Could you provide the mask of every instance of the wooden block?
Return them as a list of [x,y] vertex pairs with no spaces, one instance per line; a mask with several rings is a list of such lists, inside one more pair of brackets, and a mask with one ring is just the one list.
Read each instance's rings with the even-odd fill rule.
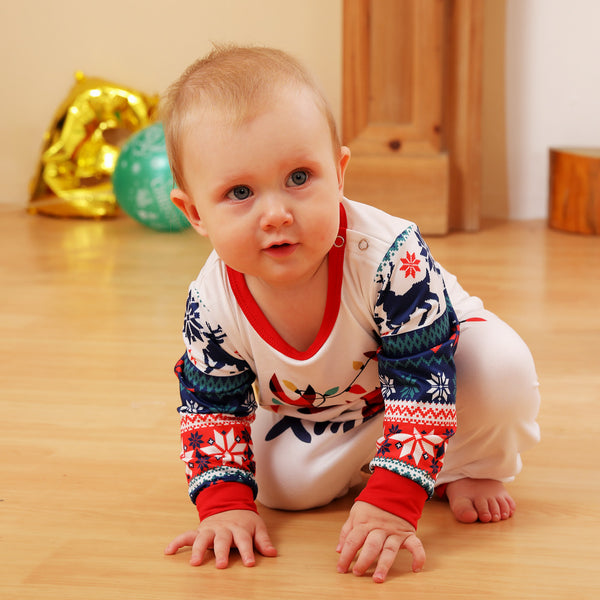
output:
[[344,189],[347,198],[375,206],[393,215],[414,221],[425,235],[442,235],[448,233],[448,185],[449,174],[448,156],[444,153],[416,156],[352,156],[346,173]]
[[550,153],[549,212],[549,226],[556,229],[583,234],[600,234],[600,148],[551,148]]

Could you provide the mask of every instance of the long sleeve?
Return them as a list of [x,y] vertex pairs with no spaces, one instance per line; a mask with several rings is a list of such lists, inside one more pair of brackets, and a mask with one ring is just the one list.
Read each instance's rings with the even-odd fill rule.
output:
[[358,499],[369,502],[404,518],[415,525],[421,514],[426,499],[432,496],[436,477],[441,468],[447,442],[456,429],[455,395],[456,389],[454,353],[458,338],[458,322],[447,295],[441,274],[416,228],[410,228],[398,237],[381,263],[375,279],[377,290],[374,312],[382,342],[378,363],[382,395],[385,405],[383,434],[377,442],[377,452],[371,463],[373,475]]
[[181,420],[182,459],[185,463],[190,497],[197,507],[201,518],[233,508],[256,510],[254,500],[257,490],[254,478],[255,468],[252,449],[251,428],[256,407],[252,386],[255,376],[246,363],[227,349],[227,338],[220,325],[209,322],[207,310],[203,310],[195,292],[191,287],[184,324],[184,334],[187,350],[174,368],[180,384],[181,405],[179,409]]

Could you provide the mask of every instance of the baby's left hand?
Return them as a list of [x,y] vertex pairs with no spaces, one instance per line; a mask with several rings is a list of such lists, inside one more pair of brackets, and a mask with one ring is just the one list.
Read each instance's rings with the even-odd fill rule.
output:
[[352,507],[349,517],[342,528],[336,552],[340,553],[337,569],[339,573],[346,573],[352,561],[360,550],[360,554],[352,570],[354,574],[359,576],[363,575],[373,562],[377,561],[373,579],[377,583],[383,583],[396,558],[398,551],[403,547],[413,555],[412,570],[417,573],[422,569],[425,562],[425,550],[412,525],[403,519],[368,503],[357,501]]

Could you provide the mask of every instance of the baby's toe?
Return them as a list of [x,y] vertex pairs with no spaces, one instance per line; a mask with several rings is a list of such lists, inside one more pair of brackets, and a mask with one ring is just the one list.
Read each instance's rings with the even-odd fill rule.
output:
[[491,511],[488,498],[484,497],[477,497],[474,501],[474,505],[477,512],[478,518],[480,522],[487,523],[492,521],[492,511]]
[[450,507],[455,517],[459,522],[466,523],[475,523],[478,519],[478,512],[475,508],[472,501],[467,497],[456,498],[452,503]]
[[501,519],[504,520],[509,519],[513,515],[515,507],[513,502],[509,502],[510,498],[502,497],[498,499],[498,504],[500,512]]

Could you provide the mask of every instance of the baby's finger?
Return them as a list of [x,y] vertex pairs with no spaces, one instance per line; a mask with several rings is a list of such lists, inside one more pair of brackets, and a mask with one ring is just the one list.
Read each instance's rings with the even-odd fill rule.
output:
[[192,546],[196,538],[197,532],[196,530],[190,530],[178,536],[171,541],[167,546],[164,551],[165,554],[170,555],[174,554],[181,548],[188,546]]
[[233,535],[233,542],[239,553],[245,567],[251,567],[255,565],[255,558],[253,548],[253,543],[251,535],[245,530],[242,529],[234,531]]
[[389,571],[395,562],[398,552],[401,546],[401,539],[397,536],[388,536],[383,545],[375,571],[373,575],[373,580],[377,583],[383,583],[385,580]]
[[337,571],[341,573],[346,573],[352,561],[363,545],[367,535],[366,530],[355,528],[347,535],[341,548],[340,555],[337,566]]
[[210,548],[213,542],[214,532],[210,531],[211,530],[205,531],[201,530],[201,531],[196,532],[196,536],[192,546],[192,555],[190,559],[190,564],[193,566],[198,566],[202,564],[207,549]]
[[412,568],[413,572],[420,572],[423,568],[426,558],[425,550],[421,541],[415,534],[409,534],[401,545],[413,555]]
[[218,569],[222,569],[227,568],[229,559],[229,554],[232,546],[233,538],[231,531],[227,529],[223,529],[216,533],[213,542],[213,546],[215,557],[215,564]]
[[340,532],[338,543],[336,548],[336,552],[340,553],[345,542],[347,536],[352,527],[350,520],[349,518],[344,524]]
[[277,551],[273,544],[267,531],[266,527],[262,526],[258,526],[256,530],[254,538],[254,542],[256,550],[264,556],[272,557],[277,556]]
[[384,530],[373,530],[368,535],[365,540],[353,569],[353,575],[362,576],[367,570],[377,559],[380,555],[386,541],[387,535]]

